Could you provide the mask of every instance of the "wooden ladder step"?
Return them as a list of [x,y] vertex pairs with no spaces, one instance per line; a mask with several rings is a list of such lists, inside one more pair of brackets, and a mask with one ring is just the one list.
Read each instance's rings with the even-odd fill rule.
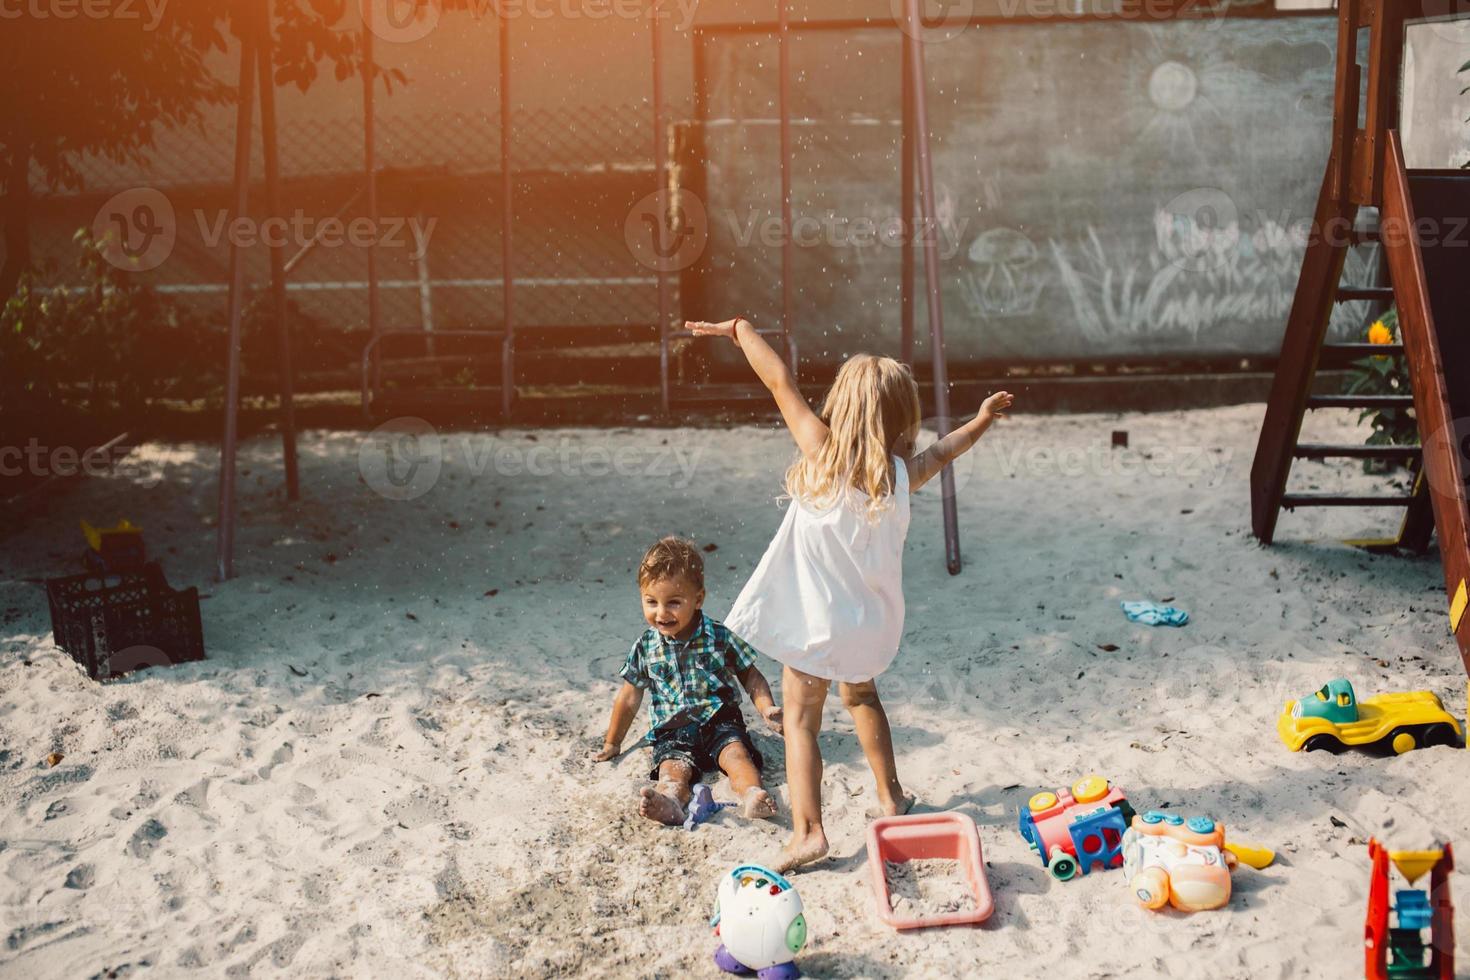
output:
[[1403,395],[1339,394],[1337,395],[1313,395],[1308,398],[1306,404],[1307,409],[1330,408],[1413,408],[1413,396]]
[[1394,290],[1390,287],[1339,287],[1336,293],[1336,302],[1343,302],[1369,300],[1392,302],[1394,298]]
[[1319,366],[1340,367],[1367,357],[1380,356],[1402,356],[1404,350],[1402,344],[1345,343],[1323,344],[1319,361]]
[[1290,510],[1300,507],[1324,506],[1343,507],[1407,507],[1414,498],[1410,495],[1348,495],[1319,492],[1287,493],[1282,500],[1282,508]]
[[1311,443],[1302,443],[1295,448],[1294,453],[1295,458],[1314,459],[1343,458],[1404,460],[1420,459],[1422,453],[1421,447],[1412,445],[1342,445]]

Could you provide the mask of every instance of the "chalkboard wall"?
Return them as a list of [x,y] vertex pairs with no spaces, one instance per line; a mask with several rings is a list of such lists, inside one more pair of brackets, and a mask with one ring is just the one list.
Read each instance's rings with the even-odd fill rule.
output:
[[[1037,23],[978,27],[926,47],[947,348],[952,363],[1273,356],[1278,350],[1327,153],[1331,125],[1335,22],[1332,18],[1228,19],[1207,21]],[[899,35],[889,28],[798,30],[791,40],[794,216],[793,324],[804,360],[834,362],[859,349],[896,353],[899,345]],[[709,236],[701,261],[690,270],[700,318],[745,313],[775,327],[780,311],[779,167],[774,37],[733,32],[704,38],[701,188]],[[1334,334],[1357,334],[1370,310],[1361,303],[1339,309]],[[1375,281],[1378,256],[1362,249],[1349,258],[1350,281]],[[918,313],[919,360],[926,358],[922,298]]]

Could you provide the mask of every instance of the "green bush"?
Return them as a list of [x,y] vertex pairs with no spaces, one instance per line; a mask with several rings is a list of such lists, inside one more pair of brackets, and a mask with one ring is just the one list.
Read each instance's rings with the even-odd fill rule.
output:
[[[1392,395],[1412,395],[1409,373],[1403,357],[1384,354],[1357,360],[1345,390],[1348,394]],[[1419,441],[1417,423],[1411,409],[1387,407],[1364,409],[1358,421],[1370,421],[1373,431],[1365,442],[1370,445],[1416,445]],[[1382,344],[1401,343],[1396,307],[1391,309],[1368,329],[1367,338],[1369,342]]]
[[222,346],[218,332],[105,261],[98,244],[83,230],[74,238],[80,250],[73,284],[46,286],[40,276],[28,274],[0,313],[0,414],[36,419],[66,408],[97,415],[132,415],[159,397],[197,398],[209,393],[219,382],[207,353]]

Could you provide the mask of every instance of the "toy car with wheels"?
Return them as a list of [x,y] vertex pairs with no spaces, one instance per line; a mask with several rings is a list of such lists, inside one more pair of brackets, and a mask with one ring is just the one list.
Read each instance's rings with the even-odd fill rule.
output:
[[1338,678],[1330,681],[1312,695],[1287,703],[1277,723],[1278,735],[1291,751],[1324,749],[1335,753],[1349,746],[1372,747],[1397,754],[1432,745],[1459,745],[1462,737],[1459,722],[1445,711],[1439,696],[1427,691],[1381,694],[1358,701],[1349,680]]
[[1102,776],[1088,775],[1074,783],[1070,788],[1039,792],[1033,795],[1018,816],[1018,831],[1055,880],[1066,881],[1094,870],[1122,867],[1123,862],[1121,839],[1135,814],[1124,793]]

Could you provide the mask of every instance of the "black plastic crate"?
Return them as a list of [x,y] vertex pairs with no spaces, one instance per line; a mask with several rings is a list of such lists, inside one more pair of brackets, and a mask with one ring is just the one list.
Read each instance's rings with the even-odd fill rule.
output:
[[79,663],[93,680],[105,680],[143,667],[169,665],[205,659],[197,589],[174,590],[170,588],[158,563],[147,563],[141,570],[103,576],[83,575],[47,580],[47,590],[55,642]]

